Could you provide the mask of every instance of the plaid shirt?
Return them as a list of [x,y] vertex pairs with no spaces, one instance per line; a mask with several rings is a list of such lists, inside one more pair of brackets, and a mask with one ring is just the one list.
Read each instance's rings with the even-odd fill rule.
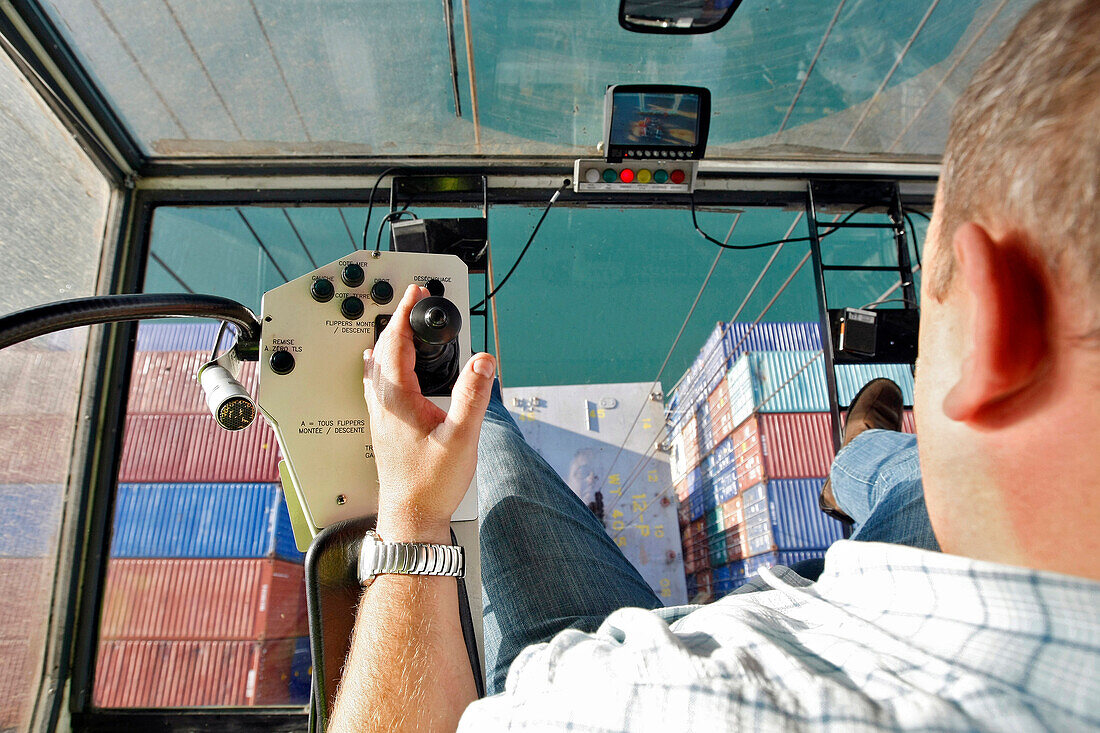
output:
[[458,729],[470,733],[494,730],[656,731],[775,730],[830,728],[848,730],[1080,730],[1100,727],[1100,582],[887,544],[841,541],[829,549],[821,579],[813,585],[791,574],[760,571],[766,591],[731,595],[713,604],[647,611],[627,608],[611,614],[594,635],[566,629],[548,642],[525,648],[510,668],[504,693],[471,704]]

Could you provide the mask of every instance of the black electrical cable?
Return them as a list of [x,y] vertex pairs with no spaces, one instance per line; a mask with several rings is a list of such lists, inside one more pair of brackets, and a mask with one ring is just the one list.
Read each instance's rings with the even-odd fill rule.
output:
[[228,326],[228,322],[223,320],[220,325],[215,337],[210,357],[208,361],[212,361],[216,360],[218,356],[219,346]]
[[906,211],[916,214],[921,217],[930,222],[931,220],[930,215],[918,209],[906,209]]
[[377,235],[375,253],[379,252],[382,233],[386,224],[398,220],[404,215],[408,215],[415,219],[419,218],[414,212],[408,211],[407,207],[400,210],[387,213],[380,224]]
[[[909,210],[904,210],[903,215],[912,233],[914,254],[915,254],[918,266],[923,270],[916,228],[912,220],[909,215]],[[921,213],[913,211],[915,213]]]
[[549,211],[552,207],[568,184],[563,184],[561,188],[557,189],[549,200],[518,257],[508,272],[504,277],[484,299],[470,309],[472,311],[477,311],[487,304],[501,289],[515,271],[526,254],[539,230]]
[[[699,226],[697,221],[694,195],[690,195],[690,208],[693,226],[697,232],[705,239],[725,249],[738,250],[753,250],[790,243],[811,241],[811,237],[793,237],[746,245],[731,245],[716,239],[705,233]],[[847,222],[856,215],[875,206],[869,205],[863,205],[854,210],[838,223],[842,224]],[[833,226],[834,227],[818,235],[819,240],[837,231],[841,227]]]
[[860,309],[869,309],[885,303],[901,302],[918,307],[920,304],[907,298],[890,298],[872,302],[865,305]]
[[240,327],[242,341],[259,342],[261,326],[255,315],[244,305],[231,299],[210,295],[172,293],[168,294],[138,294],[98,296],[60,301],[26,309],[0,317],[0,349],[23,341],[60,330],[94,324],[168,317],[204,317],[227,321]]
[[369,193],[367,205],[368,208],[362,236],[362,250],[367,251],[367,239],[374,198],[380,183],[385,176],[393,172],[400,170],[400,167],[394,166],[384,169],[378,176]]

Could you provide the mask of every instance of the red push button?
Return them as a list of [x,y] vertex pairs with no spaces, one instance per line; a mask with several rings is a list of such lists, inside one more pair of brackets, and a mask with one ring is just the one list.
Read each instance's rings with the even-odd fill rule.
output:
[[682,184],[685,179],[685,174],[683,170],[677,169],[670,172],[670,181],[674,184]]
[[621,170],[619,176],[621,181],[625,183],[631,183],[634,179],[634,170],[627,168]]

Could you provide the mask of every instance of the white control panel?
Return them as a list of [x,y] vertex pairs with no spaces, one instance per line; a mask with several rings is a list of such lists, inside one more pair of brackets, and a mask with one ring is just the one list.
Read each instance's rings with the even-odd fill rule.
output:
[[[470,354],[468,268],[457,256],[408,253],[358,251],[265,293],[262,302],[262,335],[259,358],[258,407],[275,431],[284,456],[283,478],[292,485],[303,518],[291,507],[292,521],[304,519],[311,535],[338,521],[370,515],[377,512],[378,480],[368,416],[363,395],[363,350],[374,347],[379,320],[392,314],[409,284],[418,284],[452,301],[464,319],[457,343],[463,364]],[[452,519],[457,522],[477,519],[476,480]],[[430,397],[433,402],[445,410],[450,405],[448,397]],[[300,526],[295,525],[295,535],[301,547]],[[289,503],[291,486],[285,486]]]
[[574,191],[578,193],[593,192],[651,193],[685,194],[694,192],[698,165],[698,161],[672,157],[665,159],[625,160],[619,163],[609,163],[602,159],[579,159],[575,161],[574,174]]

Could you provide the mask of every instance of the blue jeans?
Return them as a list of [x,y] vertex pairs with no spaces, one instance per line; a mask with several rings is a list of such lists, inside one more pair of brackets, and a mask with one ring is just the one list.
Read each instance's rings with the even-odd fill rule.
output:
[[509,665],[526,645],[545,641],[568,627],[594,632],[608,615],[623,607],[659,608],[663,604],[608,535],[601,522],[545,461],[530,447],[500,399],[499,385],[495,385],[480,437],[478,454],[481,572],[482,576],[484,633],[488,695],[503,691]]
[[909,434],[884,430],[869,430],[857,436],[837,454],[832,465],[830,476],[832,489],[837,505],[855,521],[852,540],[896,543],[936,551],[940,550],[931,525],[924,500],[916,437]]

